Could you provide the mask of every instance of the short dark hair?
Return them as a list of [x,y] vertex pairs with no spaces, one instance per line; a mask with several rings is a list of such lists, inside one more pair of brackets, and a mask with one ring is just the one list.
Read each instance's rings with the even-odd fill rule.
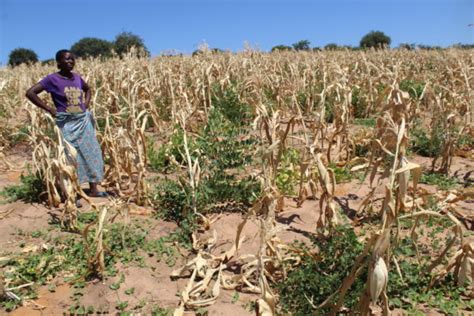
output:
[[65,53],[72,53],[68,50],[66,49],[62,49],[57,52],[55,58],[57,63],[58,62],[59,62],[62,57]]

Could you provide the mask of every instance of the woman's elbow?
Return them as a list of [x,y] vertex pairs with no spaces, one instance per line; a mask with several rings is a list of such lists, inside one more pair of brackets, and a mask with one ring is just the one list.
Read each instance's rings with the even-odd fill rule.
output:
[[27,90],[25,94],[25,97],[29,99],[30,100],[36,95],[35,90],[34,92],[33,88],[31,88]]
[[31,93],[32,93],[31,89],[28,89],[25,94],[25,97],[29,99],[31,99]]

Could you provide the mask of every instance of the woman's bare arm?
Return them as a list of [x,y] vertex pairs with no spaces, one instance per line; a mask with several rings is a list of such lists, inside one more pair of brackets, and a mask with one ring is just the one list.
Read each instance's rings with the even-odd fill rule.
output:
[[40,93],[44,90],[43,86],[39,83],[37,83],[27,90],[26,95],[25,93],[26,96],[32,103],[48,112],[54,117],[56,116],[56,109],[53,107],[48,106],[38,95]]
[[85,97],[84,102],[86,109],[88,109],[90,104],[91,96],[91,90],[88,84],[84,82],[83,88],[84,94],[85,92]]

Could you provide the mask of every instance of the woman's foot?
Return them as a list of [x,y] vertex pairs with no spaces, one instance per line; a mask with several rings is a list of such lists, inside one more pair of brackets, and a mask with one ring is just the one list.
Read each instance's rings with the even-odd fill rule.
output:
[[95,183],[91,182],[90,184],[89,182],[90,188],[90,190],[88,195],[91,197],[98,197],[105,198],[109,196],[106,192],[101,192],[98,190],[97,183]]
[[99,191],[95,192],[90,192],[88,195],[91,197],[96,197],[105,198],[109,196],[108,193],[104,192],[100,192]]

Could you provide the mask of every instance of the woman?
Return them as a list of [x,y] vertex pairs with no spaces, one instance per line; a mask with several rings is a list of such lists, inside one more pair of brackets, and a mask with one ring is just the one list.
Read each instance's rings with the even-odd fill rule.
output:
[[[108,195],[104,192],[99,192],[97,185],[103,180],[104,174],[104,166],[101,149],[96,138],[92,116],[88,109],[91,97],[91,92],[90,88],[80,75],[72,72],[75,64],[75,57],[69,50],[61,50],[56,53],[56,60],[59,72],[50,74],[26,91],[26,96],[32,103],[48,112],[56,119],[56,123],[62,132],[65,139],[77,149],[77,171],[80,184],[89,182],[90,188],[89,195],[93,197],[105,197]],[[46,91],[51,94],[55,108],[48,105],[37,95],[43,91]]]

